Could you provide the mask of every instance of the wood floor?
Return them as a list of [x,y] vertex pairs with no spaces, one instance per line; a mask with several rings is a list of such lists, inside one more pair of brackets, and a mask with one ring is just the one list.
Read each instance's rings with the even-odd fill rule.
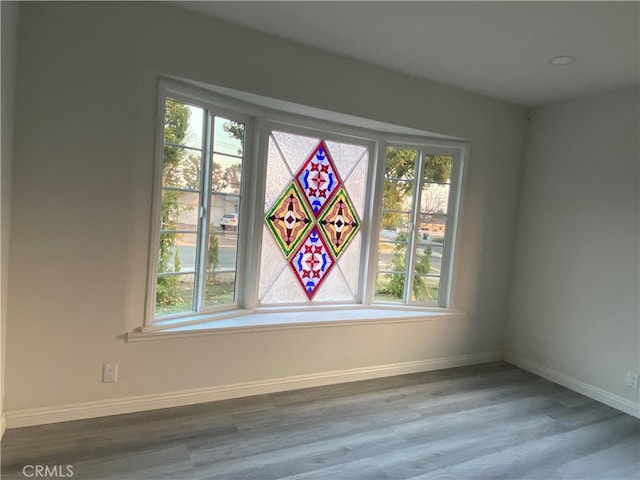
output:
[[323,480],[430,479],[634,479],[640,479],[640,420],[502,362],[394,377],[156,411],[9,430],[2,440],[2,480],[24,479],[24,465],[72,466],[73,479],[88,479],[319,479]]

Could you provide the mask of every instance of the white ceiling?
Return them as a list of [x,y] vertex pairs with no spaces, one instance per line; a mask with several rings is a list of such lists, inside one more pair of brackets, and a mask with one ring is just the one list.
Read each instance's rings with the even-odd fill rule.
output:
[[[217,2],[201,1],[197,2],[171,2],[176,5],[298,42],[413,75],[524,106],[534,106],[640,83],[640,2],[478,2],[270,2]],[[578,60],[573,64],[557,68],[549,65],[548,60],[557,55],[572,55]]]

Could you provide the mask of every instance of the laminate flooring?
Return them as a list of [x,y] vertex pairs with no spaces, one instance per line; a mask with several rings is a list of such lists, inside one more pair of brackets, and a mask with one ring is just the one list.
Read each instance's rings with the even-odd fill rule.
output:
[[[2,480],[26,479],[22,472],[26,465],[58,466],[69,478],[68,465],[72,466],[73,479],[141,479],[370,480],[465,479],[640,479],[640,420],[503,362],[479,365],[406,375],[131,414],[8,430],[2,441]],[[33,467],[24,471],[35,479]]]

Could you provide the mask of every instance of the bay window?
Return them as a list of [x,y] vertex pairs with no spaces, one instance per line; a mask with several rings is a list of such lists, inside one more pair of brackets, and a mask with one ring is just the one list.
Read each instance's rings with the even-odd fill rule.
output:
[[459,202],[462,163],[465,147],[463,143],[374,131],[271,110],[167,83],[162,85],[150,254],[146,326],[169,320],[195,321],[260,309],[264,311],[293,308],[435,308],[450,307],[457,210]]

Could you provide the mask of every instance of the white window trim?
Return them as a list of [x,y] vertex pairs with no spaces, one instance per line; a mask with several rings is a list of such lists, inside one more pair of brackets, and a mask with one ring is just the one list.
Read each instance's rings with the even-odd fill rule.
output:
[[[257,160],[266,156],[266,141],[271,127],[283,126],[288,131],[317,135],[322,132],[339,141],[357,139],[359,143],[367,143],[370,148],[369,171],[367,184],[370,216],[364,224],[367,231],[362,233],[362,244],[359,304],[342,305],[313,303],[313,309],[329,312],[329,320],[318,322],[301,322],[308,326],[327,323],[364,321],[361,315],[352,313],[359,310],[371,313],[370,321],[380,322],[379,312],[383,312],[387,320],[414,318],[459,316],[460,312],[455,309],[455,294],[453,280],[456,263],[457,231],[461,216],[460,209],[464,177],[462,172],[468,160],[469,142],[459,139],[446,139],[431,133],[274,100],[280,110],[275,110],[252,104],[179,81],[160,78],[158,87],[154,173],[144,325],[135,331],[134,336],[146,332],[163,332],[175,334],[185,329],[192,333],[196,331],[223,331],[226,327],[224,321],[239,322],[249,328],[265,328],[269,325],[292,325],[298,322],[281,322],[282,313],[309,310],[310,306],[300,305],[282,305],[263,307],[258,305],[256,280],[246,287],[242,281],[238,282],[237,304],[202,311],[155,318],[155,289],[162,185],[165,99],[169,97],[215,110],[216,114],[253,117],[247,120],[248,138],[254,140],[245,142],[245,163],[260,168],[245,168],[243,172],[242,197],[240,217],[245,234],[241,236],[238,252],[248,252],[247,256],[239,254],[238,275],[242,278],[255,278],[257,273],[256,260],[260,258],[261,242],[253,242],[249,248],[248,239],[262,235],[262,216],[255,213],[255,205],[263,205],[265,164]],[[384,167],[386,145],[428,149],[429,153],[453,156],[450,202],[446,228],[446,242],[451,252],[446,259],[446,267],[441,270],[441,281],[446,287],[440,291],[440,306],[425,306],[418,304],[389,304],[373,302],[373,286],[376,268],[376,242],[371,239],[371,232],[379,230],[382,196],[372,194],[381,191],[384,177],[379,171]],[[368,125],[375,124],[376,130],[353,126],[358,123]],[[304,116],[305,110],[321,119]],[[272,100],[260,96],[261,104]],[[241,96],[243,92],[235,92],[234,97]],[[332,117],[338,118],[340,123],[332,121]],[[256,95],[246,94],[252,99]]]

